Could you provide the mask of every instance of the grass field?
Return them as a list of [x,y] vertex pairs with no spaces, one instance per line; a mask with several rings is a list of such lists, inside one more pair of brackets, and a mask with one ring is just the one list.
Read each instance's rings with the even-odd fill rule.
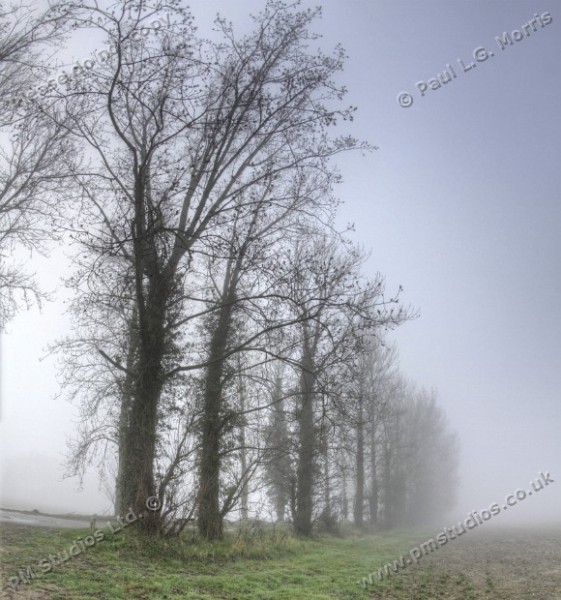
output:
[[[561,528],[536,530],[487,528],[470,532],[423,558],[419,562],[380,581],[377,577],[364,589],[357,583],[371,572],[394,560],[432,535],[429,531],[401,532],[374,536],[324,537],[306,541],[295,539],[286,532],[258,530],[232,535],[221,544],[204,544],[188,533],[180,542],[162,541],[143,544],[126,529],[110,535],[105,528],[105,539],[87,548],[82,541],[73,545],[77,538],[84,540],[89,531],[61,530],[0,525],[2,598],[28,600],[121,600],[211,600],[290,600],[419,599],[561,600]],[[29,582],[19,584],[17,593],[9,585],[25,575]],[[64,559],[81,549],[78,556]],[[54,561],[56,566],[45,572]],[[28,567],[35,573],[32,579]]]

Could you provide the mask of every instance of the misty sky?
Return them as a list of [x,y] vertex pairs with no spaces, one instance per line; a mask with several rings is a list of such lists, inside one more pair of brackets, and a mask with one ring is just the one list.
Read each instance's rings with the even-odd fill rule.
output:
[[[457,511],[459,515],[502,501],[507,494],[524,487],[542,471],[550,471],[555,483],[510,510],[501,521],[560,516],[561,496],[561,174],[561,5],[549,0],[503,1],[469,1],[323,0],[323,17],[316,26],[326,50],[340,41],[350,55],[341,78],[349,88],[348,102],[359,107],[355,122],[346,130],[380,148],[371,154],[349,154],[336,160],[345,182],[335,191],[344,202],[339,223],[356,222],[355,240],[373,251],[366,270],[384,273],[390,295],[401,283],[405,290],[402,300],[420,309],[420,318],[401,327],[390,337],[398,343],[402,374],[426,388],[435,388],[461,443],[461,485]],[[91,512],[110,508],[93,475],[79,494],[76,480],[62,481],[64,453],[78,412],[57,395],[56,364],[43,350],[68,329],[59,277],[66,271],[63,247],[46,260],[34,258],[30,263],[47,289],[57,289],[56,302],[17,316],[2,339],[1,381],[2,507]],[[247,11],[257,11],[262,2],[197,0],[191,4],[202,33],[209,29],[216,9],[242,27],[248,27]],[[553,20],[543,28],[538,20],[536,31],[502,50],[494,38],[517,29],[548,10]],[[415,85],[441,74],[450,64],[455,75],[449,83],[422,96]],[[466,72],[457,60],[469,66],[476,48],[495,53]],[[70,58],[88,58],[83,41],[70,47]],[[396,99],[404,91],[412,96],[413,105],[403,109]]]

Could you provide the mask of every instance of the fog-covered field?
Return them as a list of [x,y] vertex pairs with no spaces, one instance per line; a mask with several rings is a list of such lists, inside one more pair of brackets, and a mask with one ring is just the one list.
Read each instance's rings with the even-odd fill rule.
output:
[[[233,533],[220,545],[210,545],[186,534],[182,541],[154,543],[141,548],[132,536],[120,533],[65,561],[66,554],[77,540],[85,539],[89,532],[49,529],[2,524],[0,528],[3,598],[35,600],[60,599],[84,600],[92,598],[104,599],[235,600],[357,600],[362,599],[415,600],[559,600],[561,596],[561,525],[541,528],[490,527],[471,532],[424,557],[417,563],[380,581],[377,577],[365,589],[358,584],[368,572],[392,561],[426,539],[427,531],[403,531],[372,536],[318,537],[311,541],[293,538],[286,529]],[[53,569],[45,574],[46,559]],[[43,570],[36,565],[42,560]],[[35,575],[31,580],[29,568]]]

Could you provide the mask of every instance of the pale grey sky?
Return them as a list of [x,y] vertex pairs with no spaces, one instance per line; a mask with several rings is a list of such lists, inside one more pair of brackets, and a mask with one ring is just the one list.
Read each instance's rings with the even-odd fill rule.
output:
[[[541,470],[550,472],[556,483],[500,518],[561,516],[561,319],[557,313],[561,302],[561,61],[561,5],[550,0],[488,1],[323,0],[324,18],[316,24],[327,49],[340,41],[350,55],[342,78],[349,89],[348,101],[359,109],[352,133],[380,147],[372,155],[349,155],[337,161],[345,180],[336,193],[345,201],[339,220],[356,222],[355,239],[373,251],[367,269],[385,274],[390,292],[400,284],[405,288],[404,299],[419,308],[422,316],[391,334],[399,345],[402,372],[421,386],[438,388],[440,400],[460,438],[462,484],[458,508],[460,515],[502,500],[505,495],[527,485]],[[73,493],[75,483],[53,484],[44,476],[61,479],[60,464],[75,410],[61,400],[52,399],[58,389],[52,360],[39,361],[44,346],[66,330],[67,325],[60,302],[17,316],[2,341],[2,505],[92,511],[108,506],[92,481],[84,494]],[[256,10],[263,2],[197,0],[191,4],[203,32],[217,8],[235,22],[247,23],[246,12]],[[513,45],[501,50],[494,37],[516,30],[547,10],[553,19]],[[43,283],[53,287],[64,264],[59,251],[50,260],[37,262]],[[455,75],[450,82],[421,96],[416,86],[442,73],[450,64]],[[479,46],[495,54],[465,73],[458,59],[468,66]],[[412,95],[413,106],[403,109],[396,100],[403,91]],[[81,57],[82,47],[74,47],[74,58]],[[21,490],[33,495],[25,503]]]

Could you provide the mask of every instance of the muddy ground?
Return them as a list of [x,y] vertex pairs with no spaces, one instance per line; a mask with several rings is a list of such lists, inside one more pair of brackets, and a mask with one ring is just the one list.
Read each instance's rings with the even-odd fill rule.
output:
[[491,527],[470,531],[421,559],[419,563],[390,576],[392,589],[377,593],[371,592],[371,598],[426,600],[439,599],[456,600],[482,599],[497,600],[561,600],[561,527],[513,528]]

